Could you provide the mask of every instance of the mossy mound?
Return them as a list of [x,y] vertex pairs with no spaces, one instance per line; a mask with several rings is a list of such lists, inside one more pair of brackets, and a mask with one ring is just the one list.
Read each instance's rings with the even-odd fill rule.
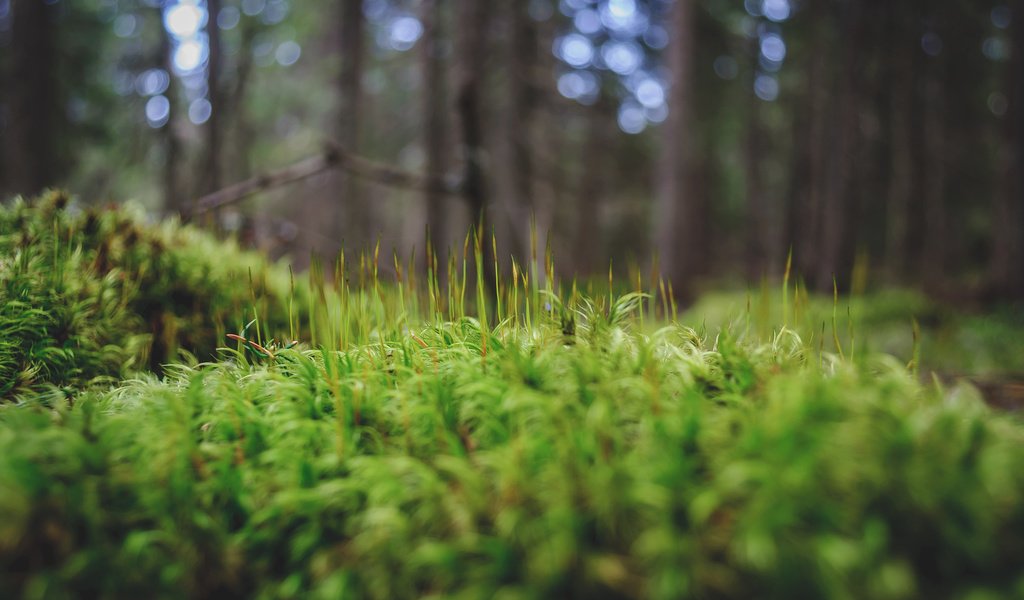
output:
[[76,209],[64,193],[53,192],[32,201],[16,200],[12,205],[0,208],[0,398],[10,399],[48,386],[75,389],[104,378],[118,379],[144,368],[158,371],[184,351],[202,359],[211,358],[226,332],[237,331],[245,320],[252,318],[254,303],[268,315],[262,327],[287,329],[287,298],[291,292],[287,269],[269,264],[264,257],[172,220],[157,224],[147,223],[141,212],[125,207]]

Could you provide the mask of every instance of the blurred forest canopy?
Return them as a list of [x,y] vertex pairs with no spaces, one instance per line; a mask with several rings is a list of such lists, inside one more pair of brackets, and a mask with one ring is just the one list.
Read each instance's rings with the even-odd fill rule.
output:
[[319,154],[329,140],[352,159],[215,211],[215,226],[256,246],[297,259],[380,243],[403,254],[423,245],[427,224],[437,247],[461,246],[463,233],[479,217],[498,235],[500,256],[529,257],[532,221],[567,273],[595,273],[630,262],[662,270],[685,296],[701,281],[778,276],[792,247],[795,267],[813,288],[831,290],[834,274],[843,288],[867,272],[874,282],[914,285],[956,298],[991,300],[1024,297],[1024,4],[1014,0],[301,0],[0,0],[0,195],[5,198],[65,185],[88,204],[134,198],[156,212],[191,212],[198,197]]

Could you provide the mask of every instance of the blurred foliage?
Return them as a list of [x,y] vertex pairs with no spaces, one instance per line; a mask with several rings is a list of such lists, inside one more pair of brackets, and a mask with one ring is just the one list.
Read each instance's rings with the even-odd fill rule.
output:
[[78,387],[100,378],[120,378],[146,367],[160,372],[163,364],[179,359],[179,349],[204,360],[213,357],[216,348],[224,342],[224,332],[241,330],[246,315],[262,309],[276,316],[264,322],[264,328],[288,332],[288,303],[293,294],[287,269],[196,229],[170,221],[157,225],[147,223],[140,212],[129,207],[78,209],[64,193],[53,192],[33,201],[18,201],[0,210],[0,395],[8,399],[49,385]]

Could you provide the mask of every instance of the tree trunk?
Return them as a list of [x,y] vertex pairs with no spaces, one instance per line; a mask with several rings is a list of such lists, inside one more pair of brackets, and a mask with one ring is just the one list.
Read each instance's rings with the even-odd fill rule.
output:
[[694,15],[695,5],[694,0],[676,0],[670,10],[670,43],[666,49],[669,74],[669,116],[663,127],[663,131],[656,214],[657,230],[656,236],[662,268],[680,298],[687,299],[694,295],[694,280],[707,259],[703,233],[707,224],[695,218],[701,213],[700,204],[703,200],[693,193],[692,181],[693,175],[694,132],[692,112],[693,92]]
[[848,3],[841,17],[843,45],[841,69],[837,93],[835,119],[832,127],[834,142],[827,169],[827,183],[823,196],[816,282],[818,291],[831,291],[834,281],[845,280],[851,271],[857,230],[856,217],[857,213],[856,198],[852,188],[853,164],[858,156],[858,120],[861,108],[861,89],[860,72],[864,66],[864,9],[857,3]]
[[609,109],[614,110],[613,101],[602,91],[597,102],[586,115],[586,130],[580,151],[581,161],[579,168],[575,209],[577,227],[574,233],[574,250],[571,259],[574,270],[579,276],[598,276],[607,265],[601,265],[599,259],[603,259],[601,241],[607,239],[600,219],[606,189],[609,184],[607,172],[609,150],[608,127],[614,121],[608,117]]
[[[338,80],[339,112],[336,118],[337,140],[347,152],[359,153],[360,147],[360,120],[362,116],[362,83],[364,63],[365,27],[361,0],[339,0],[340,33],[339,48],[341,63]],[[355,178],[340,173],[336,175],[341,191],[340,214],[336,224],[336,237],[349,237],[358,246],[367,246],[372,243],[374,227],[372,206],[362,198],[361,186]]]
[[210,193],[221,188],[223,183],[222,162],[222,141],[223,129],[222,125],[224,108],[221,79],[223,54],[220,29],[216,23],[222,4],[221,0],[207,0],[208,19],[207,23],[208,45],[207,80],[207,98],[211,106],[211,113],[204,129],[206,149],[204,163],[203,194]]
[[997,298],[1024,300],[1024,240],[1020,232],[1024,232],[1024,52],[1018,50],[1024,48],[1024,19],[1015,12],[1011,27],[1013,54],[1007,69],[1005,79],[1008,93],[1009,107],[1002,128],[1000,160],[998,165],[1000,182],[992,219],[993,240],[990,267],[993,291]]
[[[446,106],[445,67],[439,43],[443,38],[443,12],[444,0],[423,0],[421,7],[421,20],[424,30],[420,43],[420,57],[424,88],[422,111],[423,133],[423,145],[426,158],[426,169],[428,176],[443,177],[447,169],[446,153],[447,111]],[[444,251],[451,243],[448,225],[449,216],[446,195],[435,189],[426,189],[424,193],[427,226],[434,246],[442,256]]]
[[[176,133],[174,125],[178,110],[177,93],[177,82],[173,70],[172,45],[170,34],[165,28],[161,28],[161,40],[157,65],[166,71],[169,77],[168,87],[165,94],[169,101],[169,112],[167,120],[158,133],[164,150],[163,181],[164,210],[182,215],[186,214],[192,208],[185,205],[186,199],[182,189],[179,173],[181,142]],[[162,22],[162,8],[157,7],[154,11]]]
[[[482,90],[485,73],[486,33],[489,22],[490,8],[478,0],[458,0],[458,30],[459,79],[456,103],[459,118],[465,164],[465,171],[462,192],[472,219],[477,224],[478,232],[482,238],[485,257],[484,264],[491,264],[490,222],[487,209],[488,187],[484,139],[484,124],[482,116]],[[485,278],[492,289],[495,283],[493,269],[485,268]]]
[[771,230],[771,213],[768,201],[762,166],[766,156],[764,149],[765,137],[761,120],[761,100],[752,92],[757,74],[757,67],[760,50],[758,41],[755,37],[752,42],[751,67],[751,76],[749,80],[746,132],[744,143],[744,176],[746,202],[745,229],[746,254],[745,261],[748,279],[755,282],[765,275],[774,258],[769,253],[769,238]]
[[523,251],[529,246],[529,219],[533,216],[535,191],[534,184],[533,145],[532,133],[537,100],[532,81],[538,60],[538,34],[535,23],[529,16],[527,3],[512,3],[511,73],[510,112],[509,116],[511,151],[510,169],[514,206],[512,213],[516,221],[511,229],[516,237],[514,247],[521,263],[527,253]]
[[59,106],[56,61],[56,17],[59,6],[40,0],[17,0],[12,3],[12,37],[11,42],[12,80],[18,84],[10,87],[6,156],[10,191],[16,194],[30,195],[56,183],[60,167],[56,147],[61,111]]

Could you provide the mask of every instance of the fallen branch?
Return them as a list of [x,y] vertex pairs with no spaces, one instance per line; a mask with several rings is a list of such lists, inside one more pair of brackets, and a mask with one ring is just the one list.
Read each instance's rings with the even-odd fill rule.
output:
[[333,142],[329,142],[321,154],[307,158],[286,167],[247,179],[199,198],[191,214],[194,217],[241,201],[255,194],[316,175],[335,168],[345,171],[355,176],[373,181],[383,185],[423,191],[431,190],[453,195],[460,193],[459,186],[434,175],[424,175],[403,170],[349,153]]

